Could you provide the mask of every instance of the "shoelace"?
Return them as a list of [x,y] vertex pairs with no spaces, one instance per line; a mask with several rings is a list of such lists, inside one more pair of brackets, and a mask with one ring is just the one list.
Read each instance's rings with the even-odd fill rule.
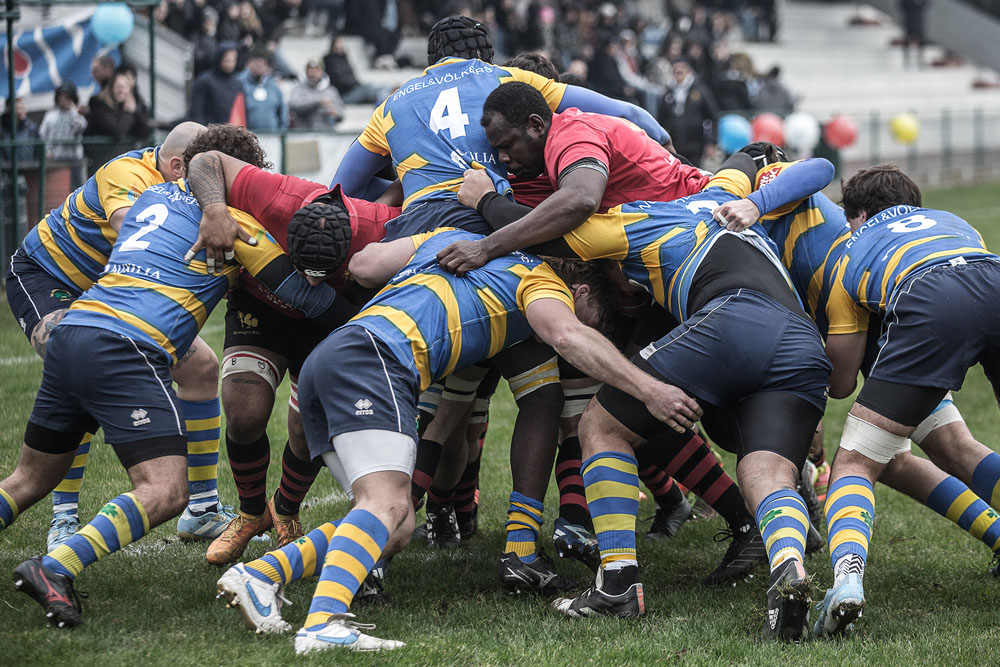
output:
[[343,614],[331,616],[331,620],[341,620],[346,627],[357,630],[373,630],[377,627],[375,624],[358,622],[350,619],[357,618],[354,614],[348,612]]

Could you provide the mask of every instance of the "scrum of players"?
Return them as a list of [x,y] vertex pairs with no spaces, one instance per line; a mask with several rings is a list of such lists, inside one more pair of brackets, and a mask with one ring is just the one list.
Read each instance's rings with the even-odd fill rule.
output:
[[[281,616],[284,587],[301,578],[318,579],[307,617],[293,638],[297,653],[329,649],[386,650],[404,646],[352,620],[354,605],[383,597],[391,558],[416,537],[435,547],[457,547],[477,531],[478,475],[491,395],[502,375],[519,408],[511,442],[512,489],[497,580],[504,589],[553,595],[552,609],[569,617],[641,617],[646,607],[635,548],[640,479],[658,504],[650,538],[672,536],[693,513],[680,487],[691,490],[726,521],[730,545],[705,585],[728,585],[769,564],[763,637],[778,640],[846,636],[865,608],[863,580],[875,513],[873,483],[881,481],[939,512],[999,553],[1000,456],[974,439],[950,397],[976,362],[998,388],[1000,262],[969,224],[948,212],[922,208],[919,188],[899,168],[884,165],[862,170],[844,181],[842,208],[821,193],[834,173],[825,159],[790,160],[771,143],[750,143],[709,175],[670,152],[669,134],[640,108],[556,80],[554,68],[535,57],[497,66],[486,29],[466,17],[447,17],[429,34],[428,70],[385,99],[345,156],[330,187],[271,172],[254,134],[233,126],[179,125],[157,146],[114,158],[33,229],[11,259],[7,281],[9,304],[45,367],[16,468],[0,484],[0,531],[52,491],[53,515],[46,553],[15,568],[14,586],[37,601],[57,628],[82,623],[73,581],[84,569],[177,516],[180,539],[208,542],[207,562],[227,566],[217,592],[259,634],[294,630]],[[92,435],[100,426],[134,485],[82,526],[76,511]],[[821,503],[812,484],[826,399],[852,395],[859,371],[867,378],[850,411]],[[349,495],[351,510],[306,532],[299,519],[300,503],[325,467]],[[557,554],[594,570],[589,588],[556,573],[540,545],[546,487],[554,467],[561,500],[552,538]],[[266,486],[271,448],[265,429],[284,375],[292,382],[280,485],[269,497]],[[825,546],[816,528],[825,521],[834,579],[810,628],[812,585],[803,556]],[[237,510],[222,506],[216,488],[221,409],[226,412],[226,448],[239,497]],[[222,297],[227,296],[223,363],[197,334]],[[277,548],[254,560],[240,562],[249,541],[273,529]],[[735,481],[718,463],[706,439],[736,455]],[[911,441],[924,449],[930,460],[911,455]],[[414,511],[425,503],[427,519],[418,526]]]

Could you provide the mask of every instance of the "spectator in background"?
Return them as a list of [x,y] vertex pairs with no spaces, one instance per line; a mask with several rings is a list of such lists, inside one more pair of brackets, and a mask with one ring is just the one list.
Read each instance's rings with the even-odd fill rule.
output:
[[90,71],[91,77],[97,85],[97,89],[94,93],[105,90],[109,84],[115,72],[116,64],[113,58],[107,55],[99,55],[92,59]]
[[911,49],[916,48],[916,67],[921,67],[923,63],[924,29],[924,14],[929,0],[900,0],[899,5],[903,20],[904,36],[903,40],[904,58],[904,66],[909,67],[911,63]]
[[257,4],[257,14],[263,29],[263,37],[265,42],[277,42],[282,36],[283,25],[286,20],[299,14],[302,4],[302,0],[260,0]]
[[131,91],[136,103],[137,113],[148,117],[148,106],[142,98],[139,92],[137,83],[138,79],[135,67],[129,63],[123,61],[115,71],[116,75],[120,73],[125,75],[128,80]]
[[201,10],[192,0],[166,0],[166,15],[163,22],[166,27],[178,34],[186,37],[196,33],[199,27]]
[[716,44],[713,49],[716,60],[715,77],[709,82],[720,112],[736,111],[747,112],[753,108],[751,100],[750,83],[754,77],[751,60],[745,54],[739,53],[726,57],[725,53],[726,47]]
[[706,152],[707,147],[714,146],[718,112],[715,101],[707,86],[700,81],[694,71],[690,62],[683,59],[679,59],[672,64],[673,81],[667,86],[666,93],[660,101],[657,118],[661,125],[669,131],[676,151],[696,166],[700,164]]
[[138,104],[133,92],[133,81],[126,73],[120,72],[115,74],[110,85],[95,96],[90,99],[84,136],[90,136],[111,138],[111,142],[94,146],[88,150],[89,163],[93,171],[115,156],[133,149],[141,141],[146,141],[149,137],[148,119]]
[[306,63],[305,78],[297,83],[290,93],[289,105],[295,128],[319,130],[331,128],[343,118],[344,107],[340,96],[323,69],[323,62],[318,59],[313,59]]
[[195,77],[212,68],[215,63],[214,59],[217,43],[218,14],[216,10],[211,7],[205,7],[202,13],[200,30],[193,40],[194,68]]
[[795,102],[793,95],[780,81],[780,66],[774,66],[760,79],[755,101],[755,109],[759,111],[769,111],[782,115],[786,115],[794,110]]
[[346,54],[345,44],[343,36],[336,36],[331,41],[329,52],[323,58],[324,69],[332,84],[338,91],[344,102],[348,104],[378,104],[387,96],[389,91],[383,91],[369,84],[364,84],[358,81]]
[[233,42],[220,42],[216,50],[213,68],[199,76],[193,83],[191,95],[191,106],[188,116],[190,120],[206,125],[213,123],[224,123],[229,122],[237,96],[243,91],[242,83],[235,73],[238,58],[237,45]]
[[234,1],[232,2],[223,2],[217,32],[217,39],[221,42],[231,42],[239,44],[244,36],[240,21],[240,8],[238,3]]
[[381,69],[393,69],[397,67],[393,54],[400,41],[401,33],[397,0],[364,0],[346,3],[345,30],[347,34],[359,35],[375,48],[374,67]]
[[[7,140],[11,139],[10,126],[11,114],[15,112],[17,121],[16,140],[30,140],[39,138],[39,132],[37,124],[30,120],[27,115],[27,110],[24,100],[20,98],[13,99],[7,98],[5,105],[5,111],[0,117],[0,139]],[[17,147],[17,156],[20,161],[32,161],[37,159],[37,147],[29,145]],[[4,158],[6,159],[9,154],[5,149]]]
[[55,89],[55,108],[49,110],[45,113],[39,131],[39,136],[47,142],[48,156],[54,160],[79,160],[84,156],[79,140],[87,126],[87,120],[78,110],[78,95],[76,86],[68,80]]
[[287,112],[281,91],[271,75],[271,55],[266,49],[258,48],[250,52],[246,62],[246,68],[239,76],[244,96],[246,108],[246,125],[249,130],[277,130],[287,127]]

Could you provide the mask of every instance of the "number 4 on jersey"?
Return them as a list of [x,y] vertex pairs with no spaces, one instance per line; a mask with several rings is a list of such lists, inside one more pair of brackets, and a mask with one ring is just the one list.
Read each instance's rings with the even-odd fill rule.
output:
[[468,114],[462,112],[460,100],[457,87],[452,87],[444,90],[438,95],[430,114],[430,127],[436,134],[442,130],[447,129],[452,140],[466,136],[466,126],[470,123]]

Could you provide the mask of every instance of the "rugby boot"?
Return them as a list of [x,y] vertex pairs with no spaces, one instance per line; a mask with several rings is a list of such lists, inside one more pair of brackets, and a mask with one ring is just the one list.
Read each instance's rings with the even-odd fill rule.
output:
[[276,538],[276,545],[275,549],[279,549],[302,537],[304,533],[302,525],[298,514],[290,515],[284,515],[280,514],[276,511],[274,497],[272,496],[268,503],[267,508],[271,518]]
[[235,518],[236,514],[231,506],[225,506],[216,512],[206,512],[200,515],[193,515],[189,508],[185,508],[177,523],[177,534],[180,540],[186,542],[214,540],[222,534],[231,521]]
[[845,636],[852,631],[854,621],[861,617],[865,605],[862,580],[860,576],[852,573],[847,575],[839,584],[827,590],[822,602],[817,605],[820,614],[813,627],[813,633],[820,637],[824,636],[828,637]]
[[460,531],[453,504],[450,502],[439,505],[428,500],[426,507],[427,525],[427,545],[433,548],[458,548],[461,543]]
[[498,577],[502,587],[510,592],[520,593],[525,591],[543,593],[552,593],[570,589],[576,586],[577,582],[558,575],[552,568],[552,562],[544,552],[537,552],[535,560],[529,563],[522,562],[514,552],[508,552],[501,555],[499,565]]
[[47,551],[50,552],[73,536],[82,527],[79,519],[77,515],[69,512],[58,512],[53,517],[47,537]]
[[762,631],[762,638],[785,641],[796,641],[808,636],[808,620],[811,603],[812,587],[811,577],[807,576],[803,562],[793,559],[784,562],[771,574],[767,594],[767,609]]
[[807,537],[805,547],[805,554],[809,555],[822,550],[826,546],[826,542],[812,523],[810,522],[807,533]]
[[405,646],[403,642],[379,638],[364,634],[361,630],[371,630],[375,628],[375,624],[363,624],[352,621],[353,613],[333,614],[326,625],[315,630],[300,629],[295,637],[294,646],[297,654],[306,654],[311,652],[332,649],[359,651],[374,651],[391,650]]
[[663,508],[658,506],[649,530],[646,534],[647,539],[661,540],[670,538],[677,534],[683,523],[691,518],[693,509],[685,496],[681,495],[681,502],[669,508]]
[[[618,570],[607,570],[599,568],[594,585],[576,598],[557,598],[552,605],[555,610],[572,618],[581,618],[591,616],[638,617],[644,614],[645,610],[642,584],[638,580],[638,566],[629,566]],[[612,593],[611,590],[622,590],[622,593]]]
[[389,596],[384,589],[384,581],[387,568],[376,565],[367,575],[354,597],[353,604],[385,604],[389,602]]
[[206,561],[211,564],[221,565],[234,562],[239,560],[251,539],[268,531],[272,526],[272,519],[270,511],[266,509],[262,516],[255,516],[239,512],[228,525],[219,537],[210,544],[206,552]]
[[30,596],[41,605],[50,624],[59,628],[71,628],[82,624],[80,597],[75,590],[72,578],[52,572],[42,565],[42,556],[37,556],[23,562],[15,568],[13,575],[15,589]]
[[735,529],[730,528],[717,533],[714,538],[717,543],[732,538],[731,543],[718,567],[705,578],[702,583],[709,586],[721,585],[735,582],[751,574],[757,565],[767,561],[767,553],[758,527],[751,521],[743,524]]
[[471,539],[476,533],[478,529],[478,512],[479,506],[477,501],[473,506],[472,512],[461,516],[456,512],[461,541],[465,542]]
[[989,566],[988,573],[989,574],[994,577],[1000,578],[1000,551],[995,552],[992,560]]
[[595,536],[586,527],[570,523],[566,518],[559,517],[555,520],[553,535],[553,545],[559,557],[578,561],[584,564],[596,573],[601,561],[598,543]]
[[806,506],[810,520],[814,526],[818,526],[822,525],[823,515],[822,505],[817,496],[813,482],[812,470],[815,466],[807,460],[800,473],[797,489]]
[[825,460],[817,466],[817,476],[813,486],[818,500],[821,504],[825,502],[828,490],[831,471],[831,465]]
[[217,582],[218,597],[224,598],[227,602],[227,608],[236,609],[240,614],[245,625],[257,634],[274,634],[292,631],[292,627],[282,619],[280,614],[283,603],[291,604],[283,595],[283,586],[278,583],[268,583],[256,578],[246,571],[244,564],[238,563],[227,570]]

